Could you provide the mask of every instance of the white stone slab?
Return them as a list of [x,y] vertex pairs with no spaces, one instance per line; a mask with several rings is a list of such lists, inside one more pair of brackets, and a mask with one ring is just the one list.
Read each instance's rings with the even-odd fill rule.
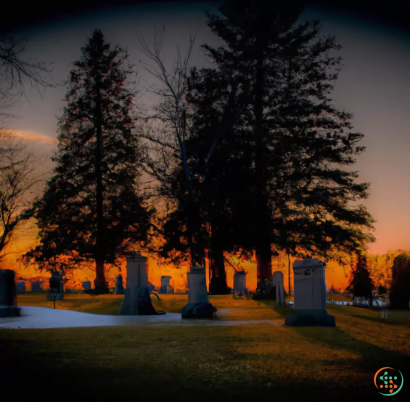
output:
[[295,310],[326,310],[326,296],[325,273],[325,263],[322,262],[316,259],[306,259],[302,261],[296,261],[293,263],[294,277],[294,302]]
[[206,284],[205,269],[202,267],[194,267],[187,274],[188,299],[188,303],[209,303],[209,300],[207,292]]
[[124,299],[119,312],[120,315],[138,315],[138,299],[146,297],[147,290],[148,288],[148,275],[146,265],[147,258],[137,253],[131,253],[127,259],[127,275]]

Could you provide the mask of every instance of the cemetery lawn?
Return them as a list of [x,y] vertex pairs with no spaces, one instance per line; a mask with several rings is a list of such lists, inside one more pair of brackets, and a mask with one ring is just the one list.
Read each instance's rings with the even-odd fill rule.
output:
[[[64,294],[64,300],[56,302],[56,309],[69,310],[94,314],[113,315],[117,315],[123,299],[123,295],[102,295],[96,296],[78,293],[80,294]],[[234,319],[253,319],[257,320],[262,319],[268,319],[274,316],[270,313],[263,302],[248,300],[244,297],[220,296],[209,296],[210,302],[219,310],[232,310],[228,317],[232,318],[239,315],[244,317]],[[153,294],[151,297],[154,307],[158,310],[179,313],[186,303],[188,298],[186,294],[159,294],[160,302]],[[45,292],[41,293],[34,293],[29,292],[18,295],[18,306],[33,306],[53,308],[53,301],[47,300]],[[352,301],[348,297],[341,295],[327,295],[327,298],[339,301]],[[247,315],[248,310],[252,310],[251,314]],[[256,308],[261,306],[265,307],[262,309]],[[261,314],[254,314],[260,310]],[[239,313],[238,309],[245,310]]]
[[[64,401],[106,401],[158,401],[163,398],[178,401],[204,401],[214,397],[214,401],[257,400],[293,401],[301,398],[305,401],[345,401],[353,396],[367,400],[379,397],[372,377],[378,369],[387,366],[400,369],[406,377],[406,367],[410,367],[410,311],[391,312],[387,321],[379,318],[380,312],[347,306],[328,305],[328,312],[336,317],[336,328],[301,328],[265,325],[214,326],[204,325],[176,326],[156,323],[137,326],[24,330],[0,329],[0,365],[7,368],[3,375],[2,397],[5,388],[5,401],[24,401],[39,387],[42,398]],[[274,302],[261,302],[224,296],[211,296],[210,301],[220,310],[232,310],[227,314],[221,316],[220,320],[282,319],[290,310],[277,307]],[[118,312],[121,296],[95,296],[67,295],[58,308],[73,306],[88,312]],[[186,295],[159,295],[163,300],[161,306],[153,299],[156,308],[177,312],[186,302]],[[37,305],[34,300],[43,303],[45,296],[19,295],[19,305]]]

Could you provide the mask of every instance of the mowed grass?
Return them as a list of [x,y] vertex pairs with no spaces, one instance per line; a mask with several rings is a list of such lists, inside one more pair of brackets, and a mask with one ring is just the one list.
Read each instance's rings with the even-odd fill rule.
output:
[[[113,315],[117,315],[123,299],[123,295],[103,295],[95,296],[87,294],[64,294],[64,300],[56,301],[56,309],[70,310],[95,314]],[[230,318],[237,316],[247,316],[250,311],[251,313],[248,319],[262,319],[274,318],[265,307],[265,303],[261,301],[248,300],[244,297],[222,296],[209,296],[210,302],[219,310],[234,310],[229,313]],[[179,313],[184,306],[188,301],[188,296],[185,294],[160,294],[160,301],[153,295],[150,296],[154,307],[158,310],[169,312]],[[54,302],[46,299],[46,293],[33,293],[29,292],[18,295],[18,304],[21,306],[34,306],[52,308]],[[349,299],[342,295],[327,295],[328,299],[348,301]],[[259,317],[254,316],[257,311],[262,314],[256,314]],[[239,313],[237,309],[244,309]],[[263,311],[259,311],[261,306]]]
[[[96,314],[113,315],[118,315],[119,310],[123,299],[123,295],[104,295],[94,296],[87,294],[64,294],[64,300],[56,301],[56,309],[67,310]],[[230,296],[209,296],[210,302],[219,310],[230,310],[229,314],[223,316],[225,320],[229,315],[229,319],[239,314],[239,310],[243,310],[240,314],[244,317],[236,319],[254,319],[255,320],[275,318],[277,316],[271,308],[266,308],[265,304],[261,302]],[[188,302],[188,296],[185,294],[164,294],[166,295],[159,295],[160,301],[153,295],[151,295],[152,302],[156,310],[176,313],[180,313],[182,309]],[[18,296],[18,306],[33,306],[53,308],[53,301],[47,300],[45,293],[25,293]],[[247,318],[243,315],[249,316]]]
[[[5,400],[19,401],[28,398],[17,392],[23,386],[28,390],[41,384],[47,395],[56,397],[60,401],[112,400],[119,401],[155,401],[163,399],[184,401],[227,400],[257,400],[294,401],[302,399],[306,401],[344,401],[353,395],[364,400],[378,398],[378,392],[373,383],[373,376],[378,369],[386,366],[399,368],[406,377],[406,367],[410,367],[410,313],[406,311],[390,312],[388,320],[379,319],[380,312],[355,307],[328,305],[328,312],[336,317],[336,328],[301,328],[265,325],[209,326],[195,325],[182,327],[165,324],[150,324],[128,327],[77,328],[30,330],[0,330],[0,360],[5,358],[7,370],[4,383],[6,391]],[[235,299],[231,296],[211,296],[209,301],[220,310],[230,310],[221,320],[282,319],[291,311],[287,308],[278,308],[274,302],[262,302],[243,299]],[[113,310],[113,303],[121,303],[121,297],[115,296],[84,297],[80,295],[69,295],[62,303],[74,304],[88,312]],[[153,298],[155,308],[177,312],[186,302],[186,295],[162,295],[162,306]],[[23,301],[35,306],[35,294],[30,300],[28,294],[18,300],[21,306]]]

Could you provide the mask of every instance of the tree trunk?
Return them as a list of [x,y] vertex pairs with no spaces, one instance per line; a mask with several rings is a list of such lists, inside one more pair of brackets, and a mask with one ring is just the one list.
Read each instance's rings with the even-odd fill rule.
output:
[[190,247],[191,261],[191,266],[199,265],[205,267],[205,249],[204,244],[201,233],[200,212],[198,206],[195,201],[192,192],[192,187],[191,189],[191,194],[189,198],[189,212],[187,218],[187,226],[188,236],[192,239],[189,243]]
[[210,269],[212,273],[212,277],[210,283],[210,293],[215,294],[228,294],[228,289],[226,279],[225,263],[224,259],[223,250],[219,245],[217,241],[213,239],[213,242],[211,239],[211,248]]
[[[263,294],[266,284],[266,279],[270,277],[272,273],[270,230],[270,220],[271,220],[266,191],[266,169],[263,116],[263,103],[265,74],[264,73],[264,51],[265,39],[261,28],[257,34],[256,45],[256,76],[254,102],[254,111],[255,115],[254,130],[256,145],[255,162],[256,184],[256,226],[256,239],[257,243],[255,248],[257,264],[257,287]],[[260,27],[263,28],[263,12],[259,11]]]
[[101,102],[100,92],[97,88],[96,107],[96,151],[95,168],[97,189],[96,190],[97,216],[96,252],[95,254],[96,270],[95,290],[99,293],[106,293],[108,290],[108,285],[105,279],[104,267],[105,255],[105,245],[103,213],[103,191],[101,166],[102,158],[102,125]]

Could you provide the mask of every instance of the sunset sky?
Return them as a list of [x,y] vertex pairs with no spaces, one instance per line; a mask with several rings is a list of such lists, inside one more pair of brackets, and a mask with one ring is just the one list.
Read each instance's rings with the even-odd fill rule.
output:
[[[336,85],[333,98],[336,104],[354,114],[354,129],[365,134],[362,144],[367,147],[366,152],[358,157],[355,170],[359,171],[360,181],[371,183],[369,199],[363,202],[376,220],[376,240],[369,252],[381,254],[391,249],[410,249],[410,157],[410,136],[407,118],[410,111],[410,30],[386,20],[367,17],[338,9],[329,9],[308,3],[301,19],[321,19],[323,35],[334,35],[338,43],[342,45],[341,55],[344,59],[344,66]],[[32,24],[24,28],[16,28],[10,32],[18,38],[29,39],[26,56],[39,61],[53,62],[53,82],[61,83],[68,78],[72,63],[80,57],[80,50],[95,29],[99,28],[111,44],[119,44],[127,49],[139,73],[141,90],[149,83],[155,83],[142,68],[138,68],[145,59],[141,52],[137,36],[142,33],[149,42],[152,38],[155,27],[167,27],[163,52],[164,59],[171,64],[176,44],[185,49],[189,32],[196,33],[196,43],[191,63],[199,67],[204,66],[207,62],[199,46],[204,43],[219,44],[218,39],[210,31],[205,22],[204,9],[216,10],[219,3],[182,2],[178,3],[160,3],[119,6],[58,17]],[[56,117],[61,115],[64,104],[65,87],[47,89],[41,97],[35,88],[26,87],[29,101],[23,100],[7,112],[19,116],[11,122],[10,128],[16,131],[16,135],[25,136],[34,153],[51,155],[56,148]],[[47,167],[51,169],[53,165],[49,160]],[[151,101],[145,95],[141,100]]]

